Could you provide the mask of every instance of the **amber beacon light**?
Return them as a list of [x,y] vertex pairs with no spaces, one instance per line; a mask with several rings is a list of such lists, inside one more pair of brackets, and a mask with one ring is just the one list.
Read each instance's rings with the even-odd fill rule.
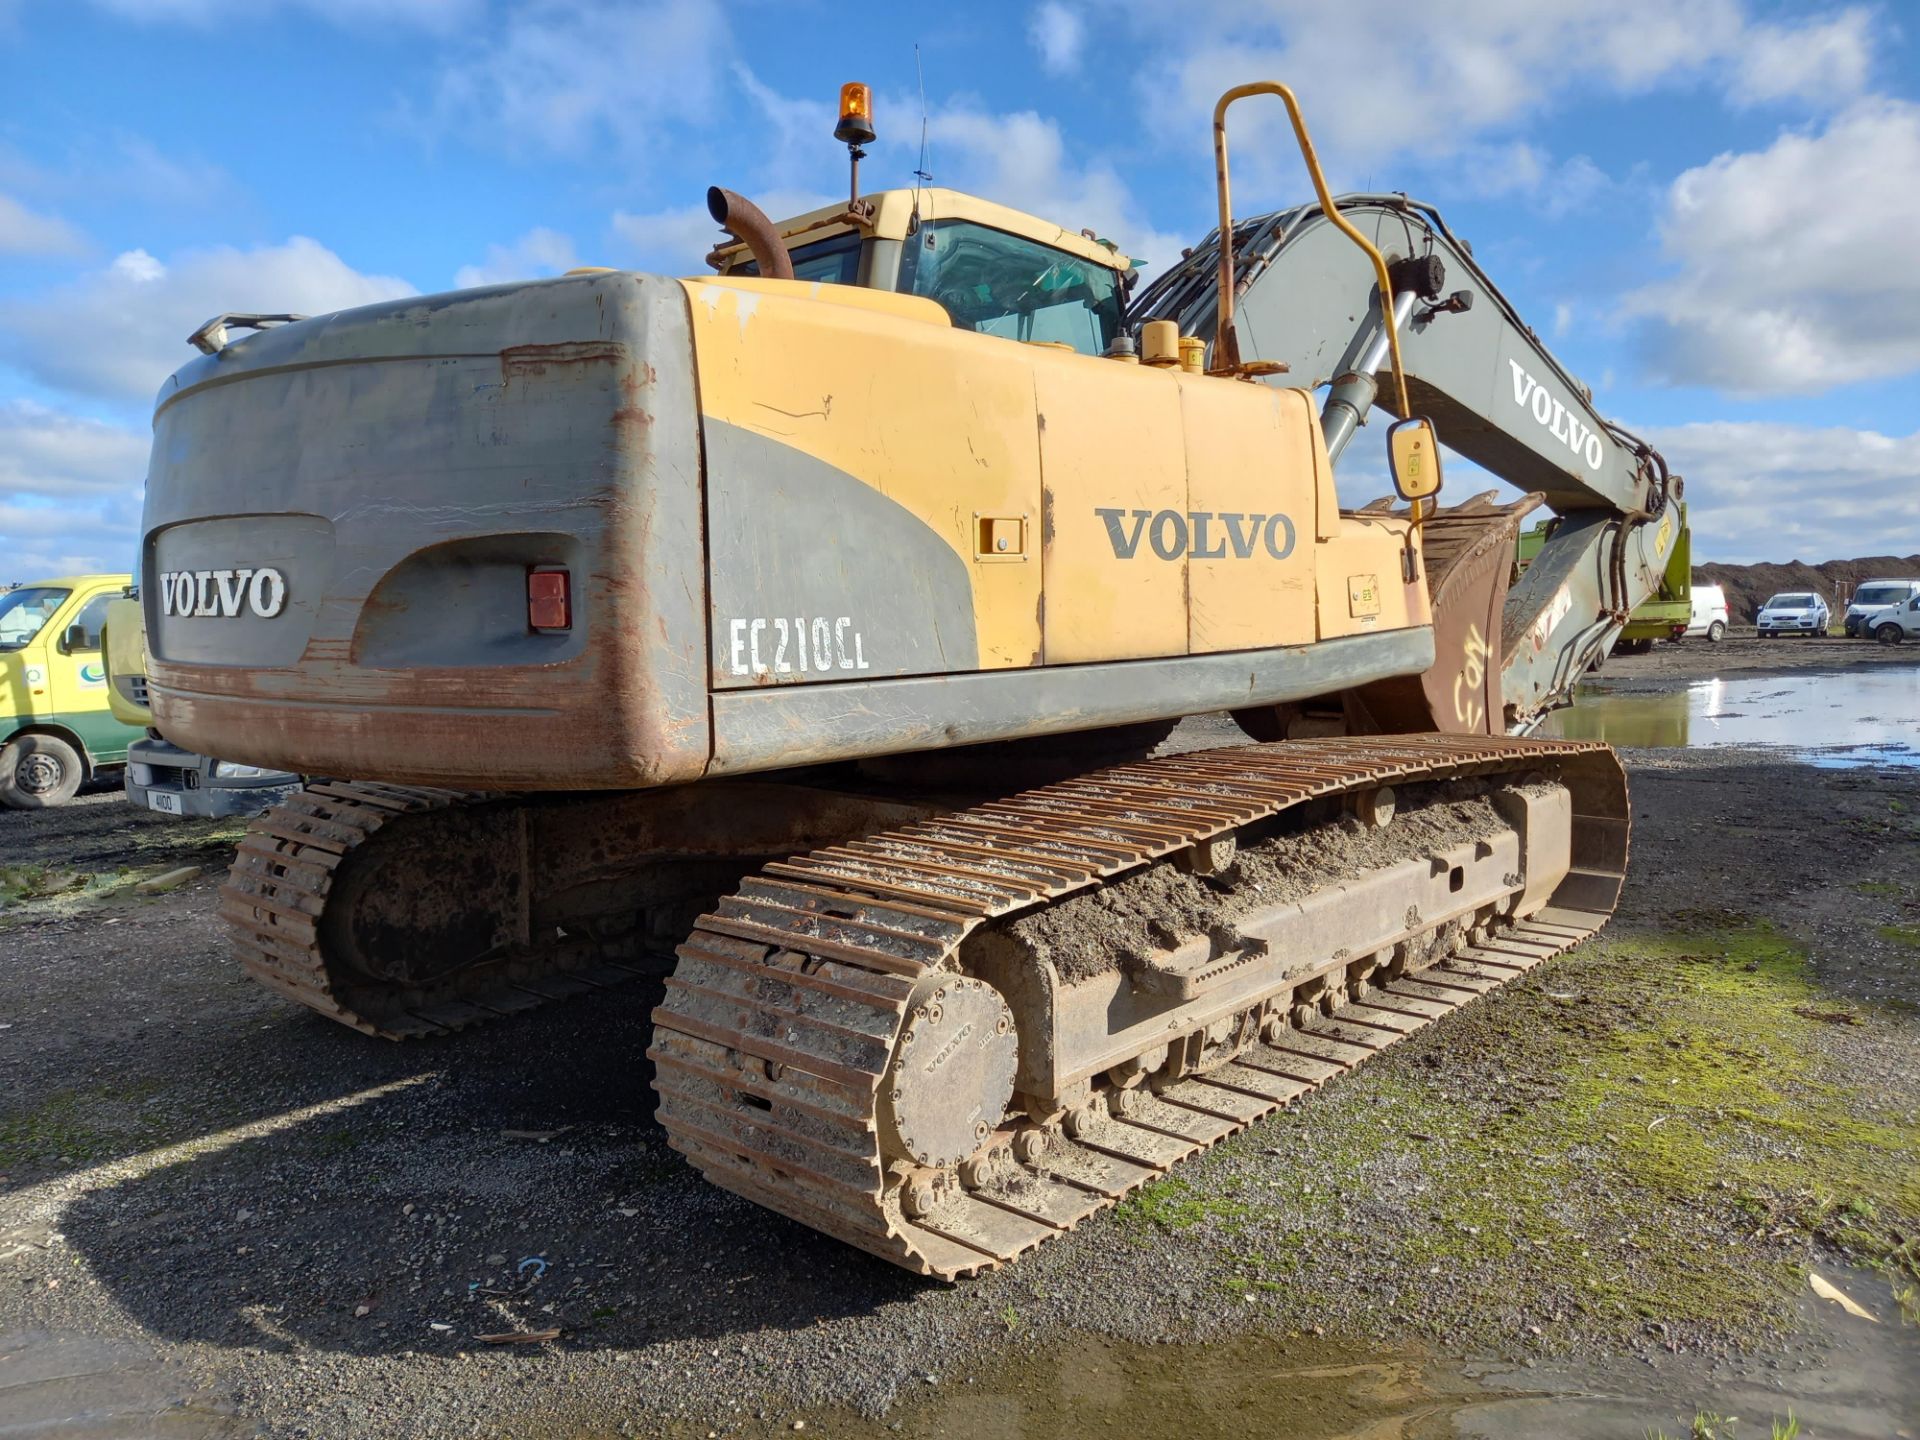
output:
[[872,142],[877,136],[872,123],[872,107],[870,86],[860,82],[848,82],[841,87],[839,109],[840,117],[833,137],[851,146],[863,146]]

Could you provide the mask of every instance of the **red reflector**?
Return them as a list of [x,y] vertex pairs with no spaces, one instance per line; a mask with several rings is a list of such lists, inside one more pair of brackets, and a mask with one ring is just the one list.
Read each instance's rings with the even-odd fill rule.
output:
[[570,577],[566,570],[530,571],[528,575],[528,617],[530,628],[537,630],[565,630],[571,628]]

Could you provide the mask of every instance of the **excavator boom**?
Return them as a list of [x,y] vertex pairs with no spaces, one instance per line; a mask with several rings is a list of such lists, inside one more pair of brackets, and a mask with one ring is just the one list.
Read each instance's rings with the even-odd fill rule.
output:
[[[1560,519],[1539,558],[1506,599],[1497,640],[1487,637],[1498,662],[1508,725],[1524,732],[1562,703],[1594,657],[1605,653],[1633,606],[1657,589],[1680,527],[1667,508],[1679,489],[1656,450],[1596,412],[1590,392],[1561,366],[1431,205],[1397,194],[1350,194],[1334,200],[1335,209],[1387,258],[1411,411],[1434,420],[1447,447],[1555,509]],[[1283,364],[1271,383],[1326,388],[1321,424],[1335,465],[1373,406],[1389,359],[1378,284],[1368,261],[1316,203],[1261,215],[1234,224],[1235,326],[1241,361]],[[1173,319],[1183,334],[1214,335],[1218,320],[1218,229],[1135,300],[1135,319]]]

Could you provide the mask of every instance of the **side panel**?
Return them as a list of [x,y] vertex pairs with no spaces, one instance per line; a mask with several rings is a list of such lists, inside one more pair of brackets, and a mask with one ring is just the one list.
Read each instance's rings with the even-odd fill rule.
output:
[[[711,579],[711,682],[717,689],[1032,665],[1039,659],[1041,569],[1035,544],[1041,487],[1033,383],[1021,346],[952,328],[932,302],[773,281],[754,286],[687,281],[707,454]],[[776,660],[781,620],[804,620],[810,663],[802,670],[791,638],[784,671]],[[822,672],[812,648],[817,622],[824,619],[833,638],[832,667]],[[982,522],[997,522],[1009,547],[982,552]],[[856,633],[863,646],[851,672],[839,665],[845,638]]]
[[1188,649],[1187,601],[1188,489],[1180,387],[1158,371],[1040,351],[1033,378],[1041,417],[1041,452],[1044,484],[1045,658],[1048,664],[1177,655]]
[[1189,474],[1188,647],[1193,654],[1305,643],[1316,638],[1317,474],[1329,471],[1317,418],[1305,392],[1253,385],[1187,384],[1180,386]]
[[102,635],[102,658],[106,673],[110,707],[117,718],[126,724],[143,728],[152,724],[151,713],[144,701],[146,683],[144,618],[138,600],[121,598],[110,605]]
[[970,568],[941,536],[906,507],[834,465],[764,434],[709,416],[704,420],[712,603],[710,661],[715,688],[870,678],[980,668]]
[[1431,623],[1432,616],[1423,563],[1417,580],[1406,583],[1401,561],[1406,522],[1371,516],[1345,516],[1336,535],[1318,547],[1316,577],[1319,599],[1319,633],[1321,640]]

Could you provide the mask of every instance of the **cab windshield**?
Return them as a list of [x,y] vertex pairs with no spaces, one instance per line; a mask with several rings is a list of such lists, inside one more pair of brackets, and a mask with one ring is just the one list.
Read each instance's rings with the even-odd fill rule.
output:
[[1909,592],[1909,586],[1902,584],[1894,585],[1864,585],[1856,592],[1853,602],[1855,606],[1863,607],[1895,604],[1906,599]]
[[68,589],[52,587],[22,587],[0,594],[0,650],[17,650],[32,642],[72,592]]
[[1103,355],[1122,324],[1122,300],[1118,273],[1095,262],[973,222],[958,220],[928,221],[904,244],[899,289],[938,302],[958,326],[1015,340],[1062,342],[1083,354]]

